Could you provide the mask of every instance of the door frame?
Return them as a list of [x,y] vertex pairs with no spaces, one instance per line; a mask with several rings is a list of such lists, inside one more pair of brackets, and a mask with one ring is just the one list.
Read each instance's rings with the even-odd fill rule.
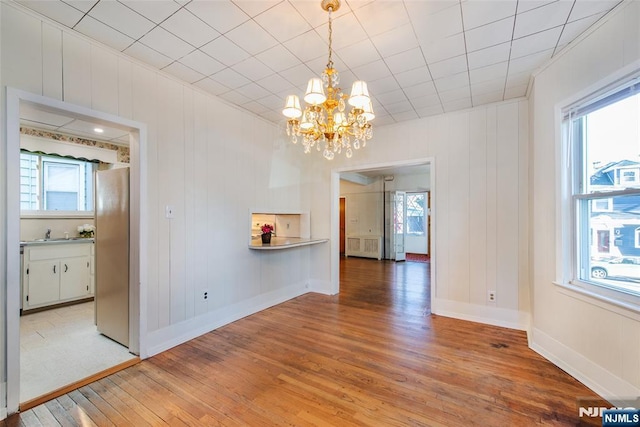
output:
[[[340,287],[340,258],[339,235],[340,231],[339,210],[340,186],[340,173],[356,172],[394,167],[426,165],[430,165],[429,181],[431,196],[435,198],[436,190],[436,164],[434,156],[409,160],[381,163],[344,166],[336,168],[331,170],[330,210],[330,266],[330,280],[331,286],[330,293],[335,294],[339,293]],[[431,223],[429,227],[429,232],[432,237],[429,250],[431,262],[431,276],[430,278],[431,284],[430,288],[432,305],[432,313],[436,294],[436,265],[437,267],[436,259],[437,255],[434,247],[436,241],[435,237],[436,219],[435,213],[432,209],[431,214]]]
[[84,120],[116,127],[128,130],[130,135],[130,167],[131,171],[130,194],[130,300],[129,304],[130,326],[130,342],[129,351],[143,358],[148,356],[146,345],[147,293],[147,249],[146,244],[148,233],[146,223],[140,219],[147,217],[147,134],[146,124],[121,117],[13,88],[7,86],[6,91],[6,232],[6,311],[6,385],[7,413],[11,414],[19,411],[20,369],[20,266],[19,244],[20,216],[19,186],[20,126],[20,103],[31,104],[52,112]]

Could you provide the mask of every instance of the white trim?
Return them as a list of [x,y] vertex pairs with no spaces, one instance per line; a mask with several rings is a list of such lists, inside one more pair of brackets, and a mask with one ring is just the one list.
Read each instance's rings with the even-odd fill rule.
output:
[[437,315],[475,322],[524,331],[528,331],[531,323],[529,313],[492,306],[479,305],[437,298],[432,301],[432,313]]
[[99,160],[105,163],[118,163],[118,155],[117,151],[98,147],[94,147],[70,142],[54,140],[46,138],[29,135],[21,134],[20,141],[20,148],[28,150],[32,152],[42,152],[51,155],[55,154],[63,156],[71,156],[77,158],[84,158],[90,160]]
[[607,290],[614,295],[623,293],[615,289],[611,289],[585,283],[581,286],[571,283],[553,282],[559,288],[559,292],[569,297],[574,298],[606,310],[631,319],[636,321],[640,321],[640,306],[623,300],[614,298],[610,296],[597,292]]
[[147,266],[146,251],[147,230],[145,221],[140,220],[146,217],[147,196],[146,185],[146,157],[140,154],[146,152],[146,125],[142,123],[9,87],[6,87],[6,145],[7,149],[6,168],[6,190],[7,206],[6,213],[7,227],[6,252],[7,298],[6,302],[7,324],[7,357],[6,361],[7,377],[7,413],[11,414],[18,411],[19,405],[20,367],[19,330],[20,285],[19,237],[20,210],[19,197],[19,152],[20,146],[19,113],[21,101],[43,106],[50,110],[57,110],[72,117],[88,121],[96,121],[130,129],[131,171],[131,219],[130,312],[130,335],[135,338],[130,345],[130,351],[140,354],[141,358],[146,358],[146,270]]
[[326,295],[332,295],[331,288],[331,283],[330,281],[311,279],[308,283],[308,291],[311,292],[318,293]]
[[[429,164],[430,168],[430,173],[429,173],[431,201],[436,200],[436,164],[434,157],[427,157],[408,160],[347,166],[342,166],[331,170],[330,208],[331,208],[330,256],[331,268],[331,294],[335,294],[339,293],[340,255],[340,250],[339,246],[340,242],[339,233],[340,223],[339,219],[340,215],[339,211],[340,187],[340,174],[346,172],[352,172],[356,173],[360,171],[382,169],[393,167],[405,167]],[[431,256],[431,267],[430,288],[432,305],[435,300],[437,283],[436,278],[437,264],[436,260],[437,254],[435,250],[436,234],[436,214],[433,205],[430,210],[431,214],[431,223],[429,231],[431,238],[431,246],[429,249]]]
[[580,353],[569,347],[538,329],[533,327],[530,348],[538,353],[572,376],[599,395],[610,401],[627,399],[631,396],[640,396],[640,388],[636,387],[624,379],[619,377],[592,361],[586,358]]
[[147,336],[147,353],[149,357],[155,355],[240,319],[307,293],[306,282],[301,282],[265,294],[261,294],[247,300],[217,309],[179,323],[173,324],[164,328],[151,332]]

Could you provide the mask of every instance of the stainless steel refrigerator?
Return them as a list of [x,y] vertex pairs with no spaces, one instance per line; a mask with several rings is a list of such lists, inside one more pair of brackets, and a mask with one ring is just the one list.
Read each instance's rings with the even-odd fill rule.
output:
[[96,323],[98,331],[104,335],[125,346],[129,347],[129,168],[120,168],[101,171],[97,171],[95,183],[96,188],[95,219],[96,230],[95,241],[95,276],[96,280],[95,289],[95,297]]

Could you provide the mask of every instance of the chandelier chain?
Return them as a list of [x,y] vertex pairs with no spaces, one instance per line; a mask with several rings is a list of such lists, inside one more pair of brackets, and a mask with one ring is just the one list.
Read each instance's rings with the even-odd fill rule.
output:
[[328,24],[329,34],[328,38],[329,44],[329,50],[327,68],[333,68],[332,53],[332,18],[331,20],[332,15],[333,7],[330,6],[328,9]]

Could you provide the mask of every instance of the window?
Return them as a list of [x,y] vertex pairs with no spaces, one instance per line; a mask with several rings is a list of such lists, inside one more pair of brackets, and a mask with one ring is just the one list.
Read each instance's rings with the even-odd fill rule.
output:
[[407,228],[407,234],[422,235],[425,233],[425,193],[408,193],[406,196]]
[[640,297],[640,261],[640,183],[639,179],[640,163],[640,83],[636,80],[614,90],[581,103],[565,111],[565,133],[572,166],[568,181],[571,191],[571,203],[570,208],[573,225],[567,229],[576,231],[570,234],[573,266],[569,275],[572,283],[596,293],[618,301],[632,302],[637,305]]
[[20,198],[22,211],[93,211],[93,181],[94,163],[75,159],[21,152],[20,177]]

